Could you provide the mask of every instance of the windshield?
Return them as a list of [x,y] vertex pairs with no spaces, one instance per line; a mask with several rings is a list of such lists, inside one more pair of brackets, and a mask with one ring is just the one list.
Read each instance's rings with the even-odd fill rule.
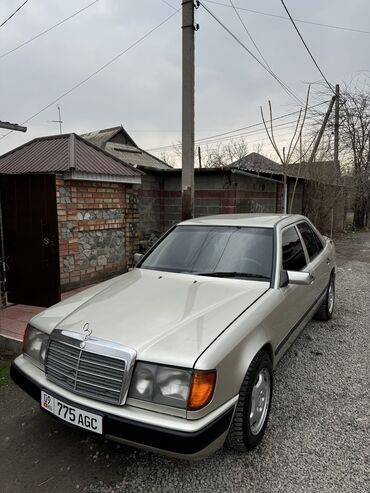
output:
[[144,260],[139,267],[144,269],[215,276],[220,277],[229,277],[248,278],[260,280],[271,280],[273,253],[273,230],[269,228],[235,227],[217,226],[192,226],[178,226],[168,234],[154,250]]

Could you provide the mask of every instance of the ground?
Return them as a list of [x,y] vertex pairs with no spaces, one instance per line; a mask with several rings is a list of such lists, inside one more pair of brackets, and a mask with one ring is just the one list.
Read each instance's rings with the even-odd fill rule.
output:
[[6,383],[6,376],[1,368],[6,363],[0,361],[0,492],[5,493],[29,492],[52,493],[82,491],[93,493],[124,492],[223,492],[227,491],[260,493],[281,492],[340,492],[369,492],[369,428],[370,422],[369,381],[370,259],[370,232],[347,236],[338,242],[337,299],[335,317],[328,323],[311,321],[275,371],[275,388],[271,416],[264,442],[253,452],[243,454],[222,450],[210,458],[199,462],[178,461],[119,445],[68,427],[39,411],[39,406],[12,383]]

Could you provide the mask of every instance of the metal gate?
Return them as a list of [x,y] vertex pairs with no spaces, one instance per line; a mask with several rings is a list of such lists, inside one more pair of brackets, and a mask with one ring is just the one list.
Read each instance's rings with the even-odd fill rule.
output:
[[0,179],[3,231],[4,259],[6,266],[6,289],[8,301],[12,303],[19,303],[37,306],[47,307],[60,301],[60,281],[59,258],[58,231],[55,175],[2,175]]

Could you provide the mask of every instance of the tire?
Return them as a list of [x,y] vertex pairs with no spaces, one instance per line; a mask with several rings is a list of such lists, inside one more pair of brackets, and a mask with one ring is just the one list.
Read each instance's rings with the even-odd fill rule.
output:
[[315,319],[323,321],[327,321],[331,319],[334,311],[335,299],[335,279],[334,275],[331,275],[329,283],[326,292],[325,296],[316,313],[314,317]]
[[[263,438],[267,424],[269,414],[271,405],[273,385],[272,363],[269,357],[264,351],[260,351],[254,358],[244,378],[239,394],[239,398],[232,423],[226,441],[226,446],[231,449],[239,451],[251,450],[257,446]],[[264,391],[264,399],[257,389]],[[255,420],[251,419],[251,415],[253,408]],[[257,411],[262,407],[262,412]],[[259,396],[259,402],[255,399]],[[261,404],[260,408],[257,404]]]

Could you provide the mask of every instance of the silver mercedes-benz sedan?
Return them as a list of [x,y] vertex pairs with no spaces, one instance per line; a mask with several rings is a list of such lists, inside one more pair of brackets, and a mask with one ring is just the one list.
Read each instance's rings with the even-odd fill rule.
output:
[[333,315],[335,288],[335,252],[333,242],[320,234],[308,219],[299,215],[242,214],[205,217],[182,222],[169,230],[138,262],[136,268],[126,274],[92,287],[46,310],[32,319],[25,332],[23,352],[12,364],[11,375],[15,382],[38,401],[42,410],[68,423],[130,445],[178,457],[199,458],[210,454],[225,444],[237,450],[251,449],[260,443],[264,435],[272,400],[273,369],[312,316],[326,321]]

